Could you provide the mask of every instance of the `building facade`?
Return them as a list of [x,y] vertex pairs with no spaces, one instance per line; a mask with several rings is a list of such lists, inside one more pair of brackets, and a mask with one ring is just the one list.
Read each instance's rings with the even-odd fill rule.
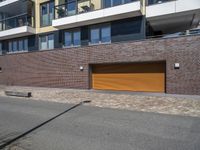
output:
[[106,0],[37,0],[33,1],[29,0],[5,0],[0,3],[0,50],[2,55],[0,57],[0,84],[30,86],[55,87],[92,89],[115,90],[150,92],[160,92],[182,94],[195,94],[200,95],[200,36],[196,35],[185,36],[169,38],[167,35],[188,30],[198,26],[200,19],[200,0],[194,0]]

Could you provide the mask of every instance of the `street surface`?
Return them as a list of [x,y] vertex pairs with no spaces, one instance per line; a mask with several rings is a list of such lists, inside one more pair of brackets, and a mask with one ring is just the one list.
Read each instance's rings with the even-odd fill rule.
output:
[[[9,150],[15,150],[13,149],[22,150],[200,150],[200,118],[194,117],[187,117],[144,112],[110,109],[92,107],[81,105],[67,112],[36,129],[2,149]],[[73,105],[41,101],[27,100],[25,99],[0,97],[0,145],[1,145],[24,133],[46,121],[59,114],[69,109]]]

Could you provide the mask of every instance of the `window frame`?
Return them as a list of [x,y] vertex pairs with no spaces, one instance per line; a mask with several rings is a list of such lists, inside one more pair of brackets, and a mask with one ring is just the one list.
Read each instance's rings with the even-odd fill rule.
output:
[[[89,45],[93,45],[106,44],[110,44],[112,42],[111,27],[111,23],[108,23],[104,24],[94,25],[90,26],[89,31]],[[109,27],[110,29],[110,41],[108,42],[102,42],[102,29],[105,27]],[[99,31],[99,42],[97,43],[92,43],[91,40],[91,33],[92,29],[97,29],[98,27]]]
[[[50,34],[45,34],[39,35],[39,49],[40,51],[47,50],[51,50],[55,48],[55,37],[54,33],[48,33]],[[45,49],[41,49],[41,42],[42,44],[41,39],[43,37],[45,37],[47,45],[47,48]],[[53,48],[49,48],[49,36],[53,35],[51,36],[53,36]]]
[[[25,38],[21,38],[8,40],[8,49],[7,53],[17,53],[24,52],[28,52],[29,48],[28,46],[28,38],[27,37]],[[20,46],[19,45],[20,41],[22,41],[22,50],[19,49]],[[14,48],[14,42],[16,42],[16,50],[12,49]],[[27,49],[24,48],[28,47],[27,48]],[[26,40],[27,42],[25,42]]]
[[[76,28],[76,29],[65,30],[63,34],[63,40],[64,40],[63,44],[63,48],[79,47],[81,46],[81,29],[80,28]],[[80,34],[80,38],[79,36],[80,40],[80,45],[74,45],[74,34],[75,32],[79,32]],[[66,46],[65,34],[66,32],[70,33],[71,43],[71,45],[70,46]]]
[[[40,27],[47,27],[52,25],[52,21],[54,17],[54,13],[55,1],[54,0],[50,0],[50,1],[42,3],[40,3]],[[42,8],[43,5],[46,5],[47,9],[48,20],[48,24],[47,25],[43,25]],[[51,21],[51,17],[50,13],[51,15],[50,10],[50,3],[53,3],[53,7],[54,6],[52,11],[53,17]]]
[[3,53],[3,44],[0,40],[0,55],[4,54]]

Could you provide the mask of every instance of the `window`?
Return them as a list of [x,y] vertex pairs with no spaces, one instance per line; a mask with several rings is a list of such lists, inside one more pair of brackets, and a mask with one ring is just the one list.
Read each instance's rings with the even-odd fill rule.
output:
[[104,43],[112,41],[111,40],[111,30],[110,26],[104,26],[106,27],[102,27],[101,32],[101,42]]
[[104,8],[112,7],[115,6],[127,3],[129,3],[137,0],[103,0],[103,4]]
[[8,50],[10,53],[13,52],[28,51],[28,39],[24,38],[26,39],[22,39],[10,40],[8,43]]
[[54,49],[54,35],[52,34],[48,34],[50,35],[46,35],[40,36],[39,40],[40,38],[40,43],[39,41],[40,47],[39,45],[40,49],[41,50]]
[[77,31],[73,33],[73,42],[74,46],[77,46],[81,44],[80,33],[80,31]]
[[80,46],[81,44],[81,39],[80,30],[74,30],[72,31],[66,31],[64,34],[64,45],[65,47]]
[[67,15],[70,15],[68,16],[76,14],[76,1],[74,0],[68,0],[66,3],[67,6],[66,7]]
[[90,34],[90,44],[96,44],[103,43],[107,43],[111,42],[111,29],[110,25],[100,25],[102,26],[97,26],[91,27]]
[[124,3],[129,3],[137,0],[124,0]]
[[47,46],[48,48],[47,44],[48,46],[46,36],[41,36],[40,39],[40,48],[41,50],[48,49]]
[[19,40],[19,51],[22,51],[23,49],[23,40]]
[[91,44],[99,43],[100,41],[100,28],[92,28],[91,31]]
[[24,50],[28,50],[28,39],[24,39],[23,43],[24,41],[24,45],[22,46],[24,46]]
[[13,41],[12,45],[12,49],[14,52],[18,50],[17,43],[17,41]]
[[42,4],[41,4],[40,8],[41,26],[48,26],[52,24],[53,17],[54,15],[53,16],[54,12],[54,3],[55,2],[51,1],[50,2]]
[[111,6],[112,1],[111,3],[112,0],[105,0],[103,1],[104,3],[104,8],[112,7]]
[[2,43],[0,41],[0,55],[2,55]]
[[116,6],[122,4],[122,0],[113,0],[113,6]]
[[12,43],[13,42],[9,41],[9,52],[12,52]]

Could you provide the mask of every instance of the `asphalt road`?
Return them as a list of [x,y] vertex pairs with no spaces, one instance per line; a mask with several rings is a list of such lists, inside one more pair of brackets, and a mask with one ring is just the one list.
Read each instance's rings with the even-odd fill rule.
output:
[[[78,107],[63,114],[24,136],[3,149],[18,150],[200,150],[200,118],[176,116],[152,113],[139,112],[118,110],[84,106],[78,106]],[[72,107],[72,105],[47,102],[27,100],[0,97],[0,145],[1,145],[29,130],[37,126],[47,120]]]

